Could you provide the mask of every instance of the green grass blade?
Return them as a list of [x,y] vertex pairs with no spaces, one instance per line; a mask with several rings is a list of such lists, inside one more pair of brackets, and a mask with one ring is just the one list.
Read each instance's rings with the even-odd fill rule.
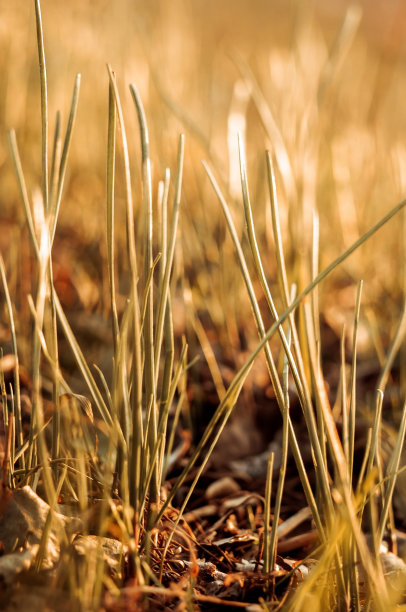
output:
[[9,135],[9,140],[12,157],[23,204],[27,224],[32,244],[37,259],[39,262],[40,256],[38,242],[35,232],[32,214],[25,181],[18,149],[16,137],[14,130],[10,130]]
[[160,357],[163,334],[165,314],[167,306],[170,280],[173,264],[177,232],[181,194],[183,170],[184,150],[184,136],[181,135],[179,141],[177,164],[177,169],[175,185],[175,191],[169,240],[165,265],[165,269],[162,284],[159,301],[156,329],[155,348],[155,366],[156,378],[158,375],[158,366]]

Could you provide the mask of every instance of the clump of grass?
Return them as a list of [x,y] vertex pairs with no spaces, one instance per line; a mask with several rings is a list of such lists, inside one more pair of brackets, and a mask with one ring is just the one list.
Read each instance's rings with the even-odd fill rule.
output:
[[[33,408],[28,443],[22,441],[17,360],[14,411],[17,418],[17,439],[11,453],[12,461],[10,482],[14,487],[25,481],[35,489],[43,485],[45,497],[54,511],[61,492],[71,500],[80,516],[86,516],[92,496],[92,482],[96,483],[97,495],[103,499],[97,535],[105,534],[107,515],[112,514],[121,531],[121,537],[129,552],[133,574],[141,587],[153,579],[150,567],[152,550],[157,544],[156,527],[184,479],[194,465],[220,416],[224,424],[235,403],[245,375],[223,404],[184,472],[175,484],[165,504],[161,497],[173,434],[169,428],[169,417],[181,378],[187,367],[187,346],[184,341],[177,357],[173,329],[170,290],[181,196],[184,138],[180,136],[172,207],[168,206],[170,175],[169,169],[160,184],[158,204],[154,207],[152,188],[148,128],[142,103],[134,84],[130,88],[140,126],[143,216],[145,220],[144,243],[140,249],[135,240],[135,217],[129,155],[125,124],[115,75],[109,66],[109,103],[107,169],[107,198],[106,217],[113,353],[113,377],[110,387],[99,370],[100,386],[87,363],[53,286],[52,273],[52,249],[62,197],[68,154],[79,94],[80,74],[76,78],[67,130],[63,142],[58,114],[51,157],[51,173],[48,169],[48,100],[46,66],[40,6],[38,0],[35,4],[41,88],[42,142],[42,192],[34,203],[34,211],[41,222],[34,221],[14,132],[10,132],[10,144],[37,267],[37,295],[29,300],[34,323],[32,345]],[[115,181],[117,134],[121,137],[126,201],[127,256],[130,275],[130,288],[123,312],[118,311],[116,290]],[[64,333],[87,388],[92,404],[72,392],[59,367],[57,326]],[[52,446],[47,446],[41,387],[41,358],[45,358],[52,370],[53,390]],[[86,571],[72,580],[72,589],[85,608],[97,604],[104,576],[92,566],[93,586],[89,587]],[[0,268],[13,330],[12,308],[7,288],[4,264]],[[161,225],[159,238],[155,234],[158,224],[154,218],[154,208],[160,211]],[[161,252],[153,259],[153,243],[158,238]],[[174,522],[173,536],[187,500]],[[175,424],[182,406],[178,400],[174,420]],[[114,495],[119,495],[121,505],[119,510],[114,504]],[[201,473],[209,457],[208,451],[199,469]],[[18,360],[17,343],[13,332],[15,356]],[[140,255],[144,265],[141,274],[139,263]],[[97,452],[97,439],[103,452]]]
[[[18,368],[18,345],[4,262],[0,259],[0,271],[9,316],[16,367],[11,416],[4,409],[6,429],[10,443],[7,483],[11,488],[26,482],[43,493],[51,508],[49,522],[62,494],[71,502],[71,511],[84,518],[84,532],[91,530],[104,537],[112,519],[128,552],[127,569],[141,593],[147,593],[150,583],[159,589],[165,555],[169,555],[184,511],[235,406],[243,386],[257,357],[263,352],[283,422],[282,459],[270,525],[273,454],[269,459],[264,514],[264,573],[273,575],[277,548],[277,530],[282,504],[288,452],[290,448],[319,538],[318,563],[302,586],[287,599],[286,609],[301,610],[308,606],[359,609],[366,597],[377,610],[388,610],[394,601],[379,556],[379,547],[391,516],[391,505],[405,435],[406,413],[404,409],[397,439],[385,469],[379,454],[382,400],[387,377],[404,332],[404,314],[383,367],[376,396],[375,417],[358,481],[354,474],[354,446],[357,406],[355,389],[357,333],[361,304],[361,283],[355,305],[352,363],[348,398],[344,353],[342,349],[341,388],[342,435],[338,433],[323,378],[316,290],[321,282],[406,206],[406,201],[401,202],[319,273],[318,268],[318,218],[314,217],[311,281],[304,287],[289,287],[272,157],[268,152],[265,159],[282,314],[277,311],[258,244],[242,139],[238,143],[243,211],[248,239],[245,253],[229,206],[212,169],[204,165],[223,212],[252,309],[260,341],[225,390],[212,353],[211,367],[217,378],[220,402],[206,429],[170,490],[163,494],[168,463],[174,437],[171,411],[175,425],[182,409],[182,381],[188,366],[188,347],[174,336],[171,297],[171,284],[181,203],[185,137],[180,136],[173,188],[168,169],[159,184],[158,201],[153,197],[148,128],[145,112],[136,86],[130,86],[140,132],[143,245],[136,244],[134,194],[125,121],[116,76],[108,65],[109,94],[106,199],[106,234],[113,359],[113,380],[108,384],[99,369],[96,376],[88,365],[53,285],[52,254],[80,88],[80,76],[76,77],[65,137],[61,138],[61,120],[58,114],[51,152],[48,141],[48,92],[40,3],[35,4],[41,87],[42,163],[41,193],[30,203],[14,132],[9,133],[11,150],[36,263],[36,294],[29,299],[33,322],[32,349],[33,407],[28,440],[23,441]],[[101,555],[85,559],[85,571],[78,571],[78,561],[67,555],[61,572],[84,610],[98,608],[103,587],[118,595],[119,590],[106,575]],[[129,288],[124,307],[120,310],[117,289],[120,279],[116,256],[116,185],[117,149],[121,149],[125,192],[126,254],[129,272]],[[73,393],[59,366],[58,329],[64,332],[92,401]],[[300,404],[312,453],[316,486],[312,489],[297,433],[290,417],[289,381],[291,377]],[[42,360],[46,361],[52,373],[52,441],[49,445],[42,396]],[[258,280],[272,324],[266,329],[250,267]],[[269,340],[278,334],[284,370],[280,372]],[[171,508],[178,491],[194,474],[180,508]],[[366,515],[373,536],[372,553],[368,547],[362,523]],[[97,525],[91,525],[91,504],[96,496],[100,503]],[[278,135],[275,160],[281,165],[287,153]],[[359,593],[359,565],[365,571],[366,593]],[[324,97],[328,82],[324,73],[319,96]],[[184,590],[184,601],[191,606],[192,590]],[[161,551],[160,570],[156,571],[156,550]],[[339,60],[339,47],[332,59],[331,70]],[[256,89],[257,105],[265,103]]]

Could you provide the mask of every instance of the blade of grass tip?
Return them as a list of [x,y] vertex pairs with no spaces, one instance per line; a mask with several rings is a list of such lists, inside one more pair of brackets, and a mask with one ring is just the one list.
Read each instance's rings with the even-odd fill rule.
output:
[[[133,201],[132,196],[129,156],[126,132],[121,104],[115,77],[109,64],[107,68],[115,99],[123,149],[126,203],[127,243],[128,241],[129,264],[131,275],[131,292],[129,306],[132,312],[132,340],[131,344],[133,355],[132,380],[132,408],[133,412],[132,419],[133,424],[132,441],[132,448],[130,452],[130,475],[136,467],[134,464],[137,446],[139,447],[142,428],[142,361],[139,300],[137,290],[138,275],[135,242]],[[131,495],[135,494],[133,489]]]
[[[126,211],[127,223],[127,236],[129,256],[129,261],[133,288],[131,296],[133,301],[134,309],[134,317],[139,316],[139,308],[134,307],[138,304],[138,295],[136,291],[135,286],[138,281],[137,261],[135,244],[134,221],[134,211],[132,194],[130,164],[127,139],[122,109],[118,90],[115,75],[109,65],[107,65],[110,83],[114,96],[123,149],[125,180]],[[133,336],[135,340],[135,333],[140,337],[139,321]],[[133,349],[141,345],[138,339]],[[141,359],[138,359],[139,363],[141,363]],[[139,351],[140,356],[142,351]]]
[[75,79],[71,105],[69,117],[62,152],[58,175],[58,180],[57,195],[55,200],[55,204],[51,212],[52,218],[50,233],[51,237],[51,246],[52,246],[54,239],[57,221],[58,219],[65,177],[66,173],[67,161],[77,109],[81,79],[81,75],[77,74]]
[[362,279],[358,284],[355,308],[352,344],[352,358],[350,380],[350,392],[349,415],[349,428],[348,432],[349,438],[349,474],[350,482],[352,482],[353,474],[354,458],[355,436],[356,408],[356,378],[357,356],[357,346],[361,301],[363,285]]
[[36,22],[37,42],[40,74],[41,104],[41,117],[42,139],[42,192],[43,196],[44,210],[48,213],[48,105],[47,82],[46,64],[43,34],[41,10],[39,0],[35,0],[35,12]]
[[105,377],[105,376],[100,368],[97,364],[93,364],[93,366],[98,374],[101,382],[108,401],[108,405],[112,414],[113,411],[113,403],[110,388]]
[[270,553],[271,549],[270,544],[270,527],[271,505],[272,478],[273,472],[274,456],[274,452],[271,452],[268,460],[265,490],[264,515],[264,543],[263,566],[263,571],[266,575],[270,573],[273,562],[273,557]]
[[[244,254],[242,250],[229,208],[217,183],[208,165],[203,160],[203,165],[216,194],[223,211],[226,221],[236,252],[238,261],[252,307],[256,323],[260,336],[264,337],[266,331],[263,322],[257,299],[255,293]],[[272,383],[273,384],[278,403],[283,404],[283,394],[279,378],[269,346],[264,343],[264,348],[267,360],[268,367]]]
[[152,191],[151,168],[151,164],[149,150],[149,136],[147,123],[144,109],[141,98],[135,85],[131,83],[130,88],[131,94],[136,107],[137,114],[140,131],[141,144],[142,164],[142,181],[144,206],[145,228],[145,278],[146,278],[152,263],[153,231]]
[[170,181],[170,169],[166,168],[164,181],[160,181],[158,195],[158,205],[160,216],[160,224],[161,232],[160,243],[162,256],[161,260],[159,278],[159,293],[161,295],[167,258],[168,230],[168,200]]
[[56,114],[55,128],[54,139],[53,144],[51,162],[50,179],[50,196],[49,194],[50,209],[54,208],[57,195],[57,188],[58,182],[59,168],[61,157],[61,148],[62,146],[60,134],[61,130],[61,115],[58,110]]
[[[267,173],[273,231],[275,243],[275,250],[277,266],[277,275],[282,298],[286,308],[289,306],[289,292],[283,245],[279,210],[275,176],[271,156],[267,150],[266,159]],[[310,422],[312,422],[312,402],[307,380],[307,374],[303,358],[301,351],[300,344],[295,318],[292,311],[289,315],[289,319],[292,337],[292,352],[295,356],[295,360],[290,358],[290,352],[287,353],[289,359],[289,363],[297,389],[301,391],[302,405],[306,410],[309,415]],[[314,270],[315,274],[312,278],[317,278],[318,266],[314,256]],[[317,337],[319,322],[314,320],[315,333]],[[324,436],[320,435],[320,440],[324,440]],[[319,425],[322,430],[323,426],[321,421]],[[323,453],[325,453],[325,446],[323,445]],[[317,243],[316,237],[313,244]]]
[[144,343],[144,379],[146,397],[151,397],[151,420],[147,435],[151,459],[152,475],[148,485],[149,487],[148,526],[154,524],[160,501],[160,473],[158,462],[155,458],[155,448],[159,449],[157,394],[155,369],[154,348],[154,310],[153,287],[153,263],[152,259],[153,237],[153,220],[152,201],[151,168],[149,152],[149,137],[144,109],[139,95],[134,85],[130,85],[130,89],[136,106],[141,136],[142,162],[142,178],[145,222],[145,262],[144,275],[145,279],[150,278],[150,282],[145,288],[145,302],[146,306],[145,315],[142,322]]
[[[275,176],[271,155],[268,150],[266,153],[266,159],[268,186],[270,197],[270,203],[273,233],[275,242],[275,253],[277,265],[277,276],[283,302],[286,309],[289,305],[289,288],[284,253],[279,210]],[[296,381],[296,369],[299,374],[305,400],[308,406],[311,406],[311,397],[307,381],[307,375],[301,351],[298,333],[295,319],[292,312],[289,318],[292,336],[292,351],[296,358],[296,365],[289,364]],[[314,254],[313,267],[316,273],[312,278],[317,278],[318,269],[318,265],[315,261],[315,256]],[[315,333],[317,339],[317,333],[318,321],[315,320]]]
[[[229,231],[235,247],[238,259],[251,303],[260,337],[264,338],[265,333],[265,329],[260,311],[248,270],[245,259],[229,209],[226,202],[210,169],[205,162],[202,162],[221,205],[225,216]],[[292,450],[298,470],[301,482],[304,489],[307,501],[312,510],[313,516],[322,540],[324,540],[324,531],[317,507],[308,479],[301,455],[300,450],[292,424],[289,419],[289,435]],[[265,352],[266,360],[272,384],[275,391],[276,398],[282,414],[283,412],[283,395],[276,367],[268,343],[264,341],[261,345]],[[291,362],[292,371],[295,371],[295,365],[292,357]],[[286,343],[285,353],[289,355],[289,348]]]
[[87,385],[94,402],[102,418],[108,425],[112,425],[112,418],[93,376],[90,371],[83,354],[68,322],[57,295],[55,293],[55,303],[57,314],[67,341],[75,357],[78,366]]
[[116,300],[115,273],[115,243],[114,236],[115,214],[115,195],[114,191],[115,179],[116,132],[117,115],[113,89],[111,84],[109,84],[108,121],[107,165],[107,182],[106,186],[107,194],[107,238],[108,260],[108,266],[110,286],[110,299],[112,322],[113,344],[114,355],[116,356],[119,330],[118,318]]
[[270,152],[266,150],[266,158],[268,186],[270,197],[271,213],[273,232],[275,243],[275,253],[277,265],[277,274],[280,290],[283,297],[285,306],[288,307],[289,287],[286,269],[281,229],[279,220],[280,218],[275,176],[272,159]]
[[400,319],[392,342],[377,384],[377,388],[382,390],[384,392],[393,362],[402,344],[405,335],[406,329],[406,301],[403,306],[402,314]]
[[[23,443],[23,434],[22,428],[21,405],[20,386],[19,365],[19,361],[17,339],[12,304],[9,292],[5,269],[4,260],[0,254],[0,272],[9,320],[13,354],[15,359],[14,374],[15,418],[16,416],[16,433],[17,443],[20,447]],[[25,467],[25,462],[23,457],[21,467]]]
[[400,202],[359,238],[347,249],[336,258],[313,279],[295,299],[278,319],[270,327],[248,359],[249,362],[252,363],[265,345],[276,332],[279,326],[289,317],[290,313],[294,312],[298,306],[304,299],[319,284],[334,270],[368,240],[406,206],[406,199]]
[[403,409],[402,417],[396,442],[388,468],[388,475],[389,479],[386,486],[384,497],[383,506],[378,527],[377,536],[377,542],[378,550],[382,541],[394,491],[400,463],[403,449],[406,429],[406,404],[405,402]]
[[[144,281],[146,282],[153,264],[153,225],[152,192],[151,165],[149,149],[149,136],[147,123],[144,108],[139,94],[134,84],[130,84],[130,89],[136,108],[140,130],[142,161],[142,183],[145,226]],[[154,345],[153,296],[153,283],[151,283],[144,289],[148,294],[146,301],[147,306],[144,324],[144,331],[143,335],[145,344],[144,348],[145,360],[144,370],[145,382],[145,391],[148,398],[151,395],[156,396],[155,382]],[[156,412],[153,416],[154,421],[154,435],[156,435]]]
[[[327,478],[326,463],[325,455],[322,451],[320,441],[323,441],[324,437],[319,438],[310,399],[304,396],[303,386],[282,327],[279,327],[278,331],[293,374],[298,393],[303,409],[316,461],[317,468],[316,472],[319,482],[321,491],[327,507],[332,511],[332,508]],[[278,315],[269,288],[264,271],[255,233],[255,229],[249,195],[248,183],[244,150],[240,135],[238,135],[238,144],[240,160],[240,169],[242,190],[245,214],[250,245],[259,279],[273,317],[277,321]]]
[[175,184],[175,190],[169,239],[164,274],[159,302],[156,328],[155,351],[154,358],[155,362],[156,383],[159,369],[158,367],[160,356],[163,336],[164,320],[168,298],[170,280],[173,264],[176,240],[181,196],[183,170],[184,152],[184,135],[181,135],[179,139],[177,162],[177,168]]
[[38,262],[40,258],[38,243],[34,227],[33,219],[23,172],[17,144],[16,135],[14,130],[10,130],[9,135],[9,140],[12,157],[15,170],[22,200],[27,224],[32,244]]

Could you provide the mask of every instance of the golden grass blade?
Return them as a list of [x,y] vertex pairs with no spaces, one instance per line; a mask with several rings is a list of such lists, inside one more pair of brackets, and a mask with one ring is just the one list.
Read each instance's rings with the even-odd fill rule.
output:
[[[137,290],[138,277],[134,225],[134,212],[131,183],[131,175],[127,139],[122,108],[116,81],[111,67],[107,66],[111,85],[117,109],[117,115],[120,128],[123,149],[126,203],[126,217],[129,264],[131,275],[131,291],[127,310],[132,313],[131,336],[131,348],[133,356],[132,375],[132,391],[131,395],[133,428],[132,435],[132,449],[128,455],[134,459],[138,456],[139,448],[142,444],[141,438],[142,434],[142,378],[143,364],[141,342],[140,308]],[[136,482],[132,474],[141,468],[133,463],[130,467],[131,484]],[[138,504],[134,497],[136,489],[131,489],[133,507],[137,508]]]
[[[278,531],[279,522],[284,489],[288,458],[289,436],[289,420],[290,403],[288,390],[289,380],[289,363],[286,353],[284,357],[283,382],[284,404],[282,433],[281,458],[277,488],[274,506],[274,516],[272,524],[272,530],[270,535],[269,550],[269,557],[272,571],[274,568],[274,561],[276,554]],[[287,340],[290,345],[291,337],[291,332],[289,327]],[[295,287],[293,287],[292,292],[291,299],[294,299]]]
[[107,163],[107,180],[106,184],[107,196],[107,204],[106,208],[107,220],[107,238],[108,266],[110,286],[110,304],[112,320],[113,346],[114,354],[117,354],[117,348],[119,329],[116,299],[115,266],[115,235],[114,231],[115,227],[115,169],[116,145],[116,132],[117,114],[116,107],[112,85],[109,84],[108,124]]
[[175,191],[170,232],[164,273],[159,301],[156,329],[155,348],[155,366],[156,378],[158,375],[158,365],[161,351],[164,323],[164,319],[168,300],[170,277],[172,271],[176,240],[181,196],[182,179],[183,175],[184,149],[184,136],[181,135],[179,141],[177,163],[177,168],[175,186]]
[[15,132],[14,130],[10,130],[9,135],[9,140],[12,157],[23,204],[27,224],[32,244],[38,262],[40,258],[38,242],[35,232],[32,214],[28,196],[28,194],[21,163]]
[[60,207],[64,183],[66,172],[68,155],[71,142],[72,134],[77,110],[80,87],[81,75],[77,73],[75,80],[69,117],[60,162],[58,176],[58,183],[56,199],[51,212],[51,225],[50,229],[51,245],[53,244]]
[[358,331],[360,315],[361,300],[363,284],[362,279],[358,284],[355,309],[354,318],[354,322],[352,342],[352,359],[350,379],[350,392],[349,415],[349,425],[348,429],[349,443],[349,475],[350,481],[352,481],[353,473],[354,457],[355,435],[356,411],[356,377],[357,355],[357,347]]
[[[149,136],[146,118],[141,98],[134,84],[130,84],[130,89],[136,108],[140,130],[142,161],[142,177],[144,228],[144,264],[145,300],[146,308],[143,323],[145,392],[147,399],[151,396],[156,397],[154,351],[154,342],[153,283],[147,281],[153,268],[153,225],[152,192],[151,165],[149,149]],[[152,416],[153,422],[151,444],[151,451],[156,443],[157,427],[157,418],[155,405]],[[157,478],[152,479],[153,496],[159,498]]]
[[49,200],[51,209],[54,207],[57,195],[57,191],[59,174],[59,169],[61,158],[61,148],[62,146],[60,134],[61,130],[61,114],[57,110],[56,117],[54,139],[52,151],[51,163],[50,178],[50,191]]
[[47,79],[45,55],[40,0],[35,0],[35,8],[37,43],[39,63],[40,75],[41,103],[41,118],[42,140],[42,193],[44,209],[48,213],[48,124],[48,104]]

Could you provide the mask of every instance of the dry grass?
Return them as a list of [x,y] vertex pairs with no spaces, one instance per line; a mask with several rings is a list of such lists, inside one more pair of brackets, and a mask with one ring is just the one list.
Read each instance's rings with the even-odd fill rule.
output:
[[[163,545],[172,550],[161,521],[169,520],[159,489],[165,481],[166,398],[178,397],[185,424],[201,404],[214,412],[213,424],[222,429],[247,379],[244,404],[267,386],[267,368],[284,423],[282,449],[296,447],[289,412],[293,395],[303,410],[313,457],[316,486],[305,483],[307,467],[300,468],[304,437],[293,453],[322,546],[318,567],[289,604],[295,611],[328,599],[332,607],[373,598],[376,609],[384,610],[393,594],[376,557],[368,552],[361,522],[363,511],[381,541],[389,512],[401,446],[388,464],[380,467],[378,418],[372,436],[365,481],[352,483],[354,421],[381,408],[377,386],[385,392],[382,418],[385,425],[399,427],[406,388],[403,351],[405,274],[404,211],[365,242],[362,236],[403,197],[406,189],[403,96],[406,58],[401,34],[406,12],[397,4],[326,7],[322,1],[307,11],[299,2],[164,2],[66,3],[44,0],[42,6],[49,89],[50,149],[59,109],[65,132],[75,74],[80,71],[82,84],[52,256],[53,283],[49,271],[47,203],[41,203],[41,128],[34,3],[13,3],[4,8],[0,31],[0,73],[6,76],[0,102],[0,212],[4,228],[0,240],[9,290],[14,305],[20,361],[30,369],[34,408],[48,380],[55,409],[60,391],[70,390],[53,366],[59,361],[68,384],[76,392],[89,393],[105,424],[98,422],[101,440],[106,432],[107,472],[102,475],[75,403],[61,406],[61,420],[73,430],[74,446],[60,439],[72,473],[56,468],[41,481],[51,508],[60,492],[71,491],[83,513],[94,492],[84,476],[95,477],[103,502],[98,533],[105,533],[102,519],[111,512],[131,553],[130,569],[139,586],[150,580],[148,565],[156,571],[156,551]],[[117,137],[114,256],[110,250],[106,206],[112,207],[106,174],[108,124]],[[24,215],[6,136],[9,128],[15,129],[32,213]],[[84,610],[95,606],[101,591],[100,568],[95,568],[94,588],[89,593],[71,568],[68,581]],[[43,420],[42,407],[31,424],[27,466],[35,466],[37,452],[43,466],[48,460],[45,436],[36,437]],[[179,489],[185,507],[183,483],[187,479],[190,495],[197,480],[192,469],[196,461],[204,469],[198,453],[210,439],[201,438],[168,498],[173,502]],[[191,367],[192,385],[186,381],[184,333],[187,339],[189,361],[202,351],[215,385],[204,386],[205,366]],[[320,284],[310,285],[319,272],[359,240],[361,246]],[[374,517],[373,468],[388,470]],[[108,489],[114,471],[118,471],[123,509],[116,510]],[[180,229],[170,223],[183,166]],[[85,361],[99,365],[107,381],[100,394]],[[265,534],[267,570],[272,566],[276,523]],[[10,346],[9,311],[1,319],[0,337],[6,354]],[[357,592],[356,554],[366,573],[367,593]],[[68,356],[75,342],[61,311],[65,311],[86,358],[76,350],[76,361]],[[54,415],[52,460],[60,461],[59,425]],[[172,170],[167,223],[163,180],[166,166]],[[191,606],[192,591],[181,582],[172,594]],[[149,131],[151,161],[147,154],[140,99],[145,109]],[[292,285],[298,296],[296,317],[287,317]],[[113,320],[113,343],[108,324],[112,303],[116,303],[120,330]],[[65,333],[56,356],[57,336],[53,326],[57,314]],[[273,511],[278,516],[285,483],[281,477]],[[269,345],[263,339],[279,312],[285,325],[268,333]],[[28,245],[30,214],[38,245],[33,251]],[[259,355],[258,332],[266,351],[249,373],[255,356]],[[361,373],[355,396],[355,351]],[[185,159],[178,141],[180,131],[186,134]],[[33,321],[46,332],[44,340],[32,329]],[[169,300],[165,291],[174,254]],[[111,177],[113,158],[109,148],[107,177]],[[127,83],[134,82],[140,94],[127,92]],[[148,237],[148,212],[156,219]],[[116,274],[116,292],[110,290],[113,269]],[[272,503],[268,477],[267,504]],[[359,280],[364,280],[360,306]],[[340,441],[333,418],[340,423]],[[51,293],[54,285],[62,305]],[[107,75],[106,62],[115,70]],[[323,464],[329,454],[330,470]],[[152,505],[145,505],[145,490]]]

